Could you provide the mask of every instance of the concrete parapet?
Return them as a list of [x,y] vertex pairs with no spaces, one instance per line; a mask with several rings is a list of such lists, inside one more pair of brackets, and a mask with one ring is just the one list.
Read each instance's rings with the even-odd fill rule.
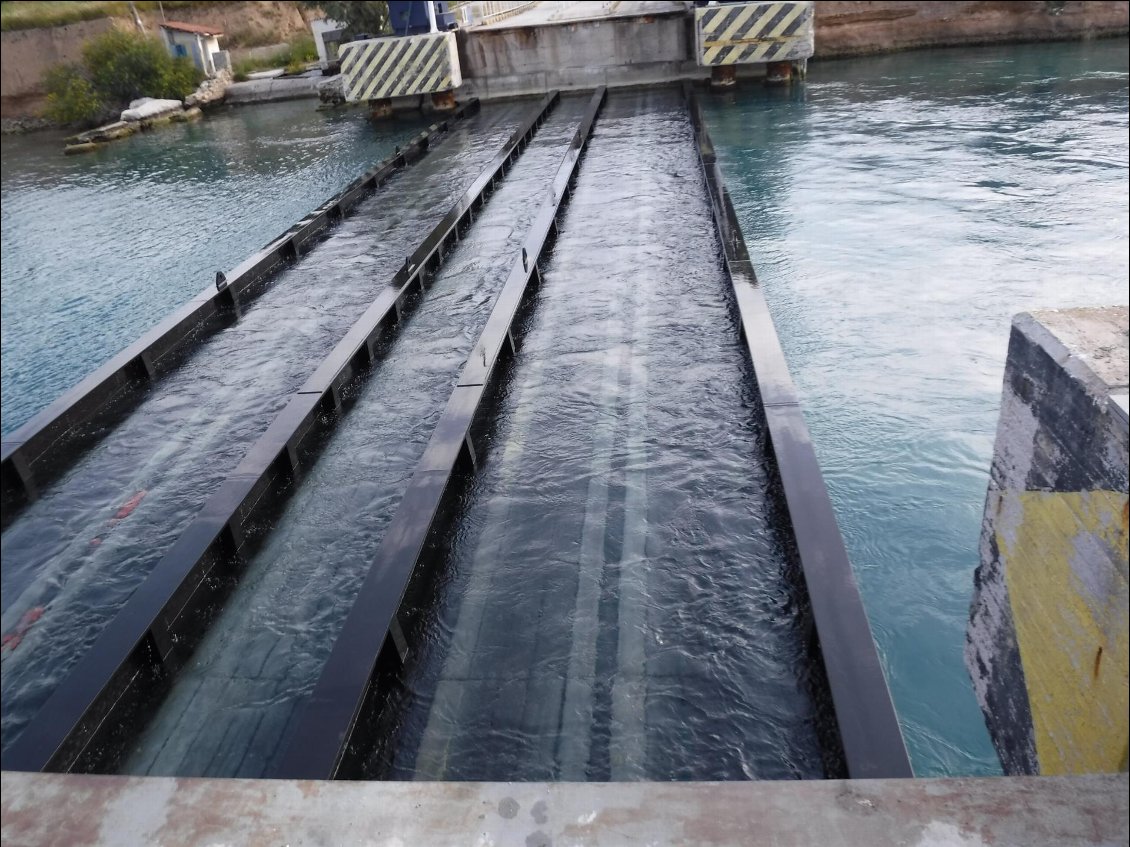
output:
[[1127,775],[1044,778],[1001,778],[704,782],[528,783],[318,781],[128,777],[3,772],[2,779],[2,837],[5,845],[59,844],[124,847],[157,844],[396,844],[603,845],[646,844],[743,845],[747,844],[894,845],[1057,847],[1127,843]]
[[1127,770],[1128,691],[1128,427],[1125,407],[1128,381],[1128,310],[1119,308],[1050,311],[1019,315],[1013,323],[995,448],[983,519],[980,553],[966,646],[966,663],[1002,765],[1008,774],[1058,774]]
[[629,17],[609,17],[521,26],[474,28],[457,32],[463,87],[459,96],[474,96],[484,99],[543,93],[552,89],[569,90],[656,83],[709,76],[709,71],[697,66],[691,48],[693,41],[690,19],[682,9]]

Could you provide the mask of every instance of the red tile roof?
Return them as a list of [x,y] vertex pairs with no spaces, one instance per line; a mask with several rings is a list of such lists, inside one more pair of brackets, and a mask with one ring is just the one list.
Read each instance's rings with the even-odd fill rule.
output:
[[222,30],[216,27],[210,26],[171,21],[166,21],[161,24],[161,28],[210,36],[223,36]]

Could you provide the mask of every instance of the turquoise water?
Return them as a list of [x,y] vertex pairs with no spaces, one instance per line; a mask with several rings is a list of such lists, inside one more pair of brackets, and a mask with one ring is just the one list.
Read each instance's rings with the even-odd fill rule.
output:
[[2,230],[2,431],[8,434],[214,279],[215,270],[231,268],[382,158],[423,125],[418,119],[399,120],[374,129],[359,112],[318,113],[309,100],[225,111],[198,123],[175,126],[112,144],[95,153],[72,157],[62,155],[62,137],[54,133],[4,138],[0,146]]
[[[807,85],[790,91],[745,90],[706,99],[715,143],[799,388],[881,651],[917,773],[921,775],[994,773],[998,768],[961,660],[1010,317],[1024,309],[1128,302],[1128,64],[1126,39],[1076,45],[1045,45],[925,52],[814,65]],[[86,157],[64,158],[57,137],[4,138],[2,149],[3,431],[9,432],[211,280],[215,269],[231,267],[420,128],[409,121],[375,131],[354,112],[327,117],[303,101],[223,113],[204,122],[135,138]],[[687,297],[677,313],[703,316],[669,336],[706,351],[694,328],[723,326],[725,316],[704,314],[711,295],[697,229],[671,210],[644,214],[632,226],[655,225],[666,235],[639,255],[673,276],[656,294]],[[712,365],[663,396],[679,399],[692,425],[669,441],[688,450],[745,401],[737,369]],[[704,475],[696,505],[662,515],[663,496],[681,491],[675,484],[651,491],[655,527],[696,551],[700,539],[734,547],[741,537],[719,518],[729,508]],[[685,131],[680,137],[648,142],[640,132],[638,159],[673,198],[700,187],[678,181]],[[598,249],[637,231],[617,224],[594,228],[573,256],[600,264]],[[128,571],[127,538],[154,543],[139,526],[117,529],[114,544],[98,547],[98,559]],[[685,600],[723,595],[740,607],[709,632],[719,634],[751,608],[742,597],[691,578]],[[89,544],[42,501],[38,507],[63,541]],[[386,215],[375,197],[372,219],[398,232],[410,229],[399,206]],[[601,183],[610,200],[631,189],[627,164]],[[460,154],[487,157],[498,143],[476,133]],[[626,505],[629,467],[612,464],[612,489]],[[430,159],[431,189],[445,196],[445,166]],[[177,414],[192,406],[191,392],[167,384]],[[100,492],[114,508],[141,483]],[[665,602],[679,624],[709,618]],[[190,498],[173,498],[186,516],[210,488],[203,486]],[[757,773],[719,758],[718,774]],[[206,454],[210,443],[181,427],[193,449]],[[339,296],[367,302],[364,292],[336,285]],[[547,463],[539,469],[546,479],[573,466]],[[702,452],[702,466],[728,455],[718,448]],[[151,495],[144,508],[161,515],[168,506]],[[604,173],[593,155],[581,177]],[[705,710],[701,737],[718,736]],[[566,322],[578,334],[604,325]],[[166,450],[182,462],[184,448],[173,440]],[[319,254],[332,264],[340,239]],[[285,333],[288,323],[266,322],[269,332]],[[315,264],[313,281],[334,287]],[[606,617],[616,605],[611,595],[599,607]],[[688,702],[675,686],[667,703]],[[701,382],[707,394],[683,402]]]
[[1123,40],[934,51],[814,64],[806,86],[791,92],[748,86],[737,93],[705,98],[712,136],[798,387],[882,656],[917,775],[984,774],[1000,770],[963,666],[962,651],[1011,317],[1021,310],[1128,303],[1128,44]]

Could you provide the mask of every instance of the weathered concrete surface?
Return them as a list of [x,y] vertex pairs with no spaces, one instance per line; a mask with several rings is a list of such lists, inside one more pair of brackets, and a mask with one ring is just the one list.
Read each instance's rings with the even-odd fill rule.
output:
[[247,104],[285,100],[318,97],[318,86],[325,79],[319,72],[312,72],[300,77],[283,77],[263,79],[255,79],[231,84],[226,90],[224,103],[229,104]]
[[998,431],[982,526],[981,553],[966,643],[966,664],[1005,772],[1054,774],[1118,771],[1127,768],[1128,720],[1128,431],[1126,417],[1112,397],[1126,394],[1128,377],[1128,311],[1122,307],[1055,311],[1017,316],[1011,334]]
[[473,783],[319,782],[183,779],[3,773],[2,778],[2,838],[6,847],[29,845],[292,845],[628,845],[819,845],[823,847],[881,847],[885,845],[1030,847],[1127,844],[1127,775],[1062,778],[1027,778],[710,783]]
[[816,59],[845,57],[930,47],[1091,38],[1126,34],[1130,25],[1130,2],[1019,2],[1015,0],[1000,2],[932,2],[928,0],[890,0],[886,2],[849,2],[845,0],[816,0]]
[[513,15],[479,26],[485,28],[523,27],[562,23],[572,23],[588,20],[628,17],[685,11],[688,4],[679,0],[571,0],[544,0],[530,5]]
[[[529,26],[513,25],[522,15],[496,26],[474,28],[457,32],[463,83],[460,96],[476,96],[482,99],[543,93],[551,89],[568,90],[653,83],[708,76],[709,71],[698,67],[693,58],[692,22],[684,10],[670,4],[658,4],[664,10],[640,16],[577,20]],[[545,12],[545,3],[536,8]]]

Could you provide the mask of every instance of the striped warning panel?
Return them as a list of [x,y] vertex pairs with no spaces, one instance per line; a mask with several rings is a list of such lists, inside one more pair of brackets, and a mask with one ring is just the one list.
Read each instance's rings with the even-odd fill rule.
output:
[[729,4],[697,8],[695,12],[697,56],[699,66],[711,66],[762,63],[807,59],[814,53],[813,20],[813,2],[756,2],[737,4]]
[[364,101],[447,91],[462,85],[454,32],[445,32],[373,39],[348,43],[341,46],[339,52],[347,101]]

